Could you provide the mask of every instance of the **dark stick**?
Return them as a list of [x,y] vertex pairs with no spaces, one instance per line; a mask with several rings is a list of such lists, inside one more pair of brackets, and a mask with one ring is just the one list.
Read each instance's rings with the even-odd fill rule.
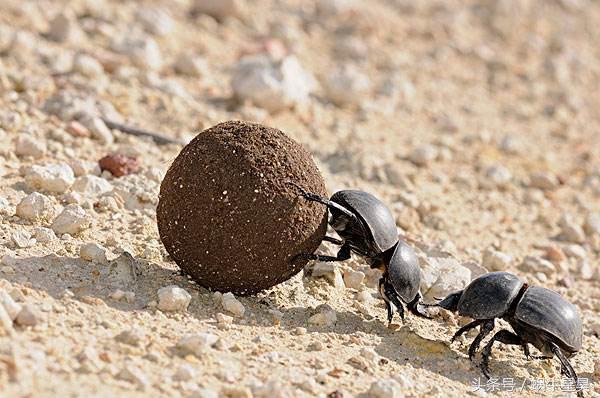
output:
[[167,137],[160,134],[155,133],[140,129],[128,126],[112,121],[102,118],[102,119],[108,128],[118,130],[124,133],[140,137],[148,137],[152,138],[155,143],[159,145],[173,144],[184,145],[184,143],[178,140]]

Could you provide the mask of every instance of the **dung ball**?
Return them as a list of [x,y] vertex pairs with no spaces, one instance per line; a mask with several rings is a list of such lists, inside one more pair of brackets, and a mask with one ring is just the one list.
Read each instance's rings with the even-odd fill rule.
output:
[[158,231],[166,250],[184,272],[200,285],[213,290],[241,295],[253,294],[285,281],[300,271],[307,261],[298,254],[313,253],[321,243],[327,229],[327,210],[323,205],[305,200],[297,187],[327,197],[324,181],[309,152],[278,129],[241,121],[229,121],[217,125],[202,132],[183,148],[170,167],[161,184],[157,213]]

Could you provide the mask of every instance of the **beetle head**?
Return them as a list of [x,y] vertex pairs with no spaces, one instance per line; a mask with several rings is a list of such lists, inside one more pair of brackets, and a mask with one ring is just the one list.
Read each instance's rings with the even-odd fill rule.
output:
[[436,304],[436,306],[438,306],[450,311],[454,312],[458,310],[458,304],[463,292],[462,290],[457,292],[456,292],[449,295],[445,298]]

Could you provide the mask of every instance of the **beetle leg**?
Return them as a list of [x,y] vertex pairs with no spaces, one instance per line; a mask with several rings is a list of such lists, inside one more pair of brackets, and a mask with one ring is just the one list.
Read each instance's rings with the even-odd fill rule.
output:
[[415,297],[411,302],[407,304],[407,309],[413,314],[419,317],[426,318],[426,319],[430,319],[432,318],[419,310],[420,301],[422,297],[420,293],[418,293]]
[[486,378],[490,379],[488,362],[489,364],[489,357],[495,341],[501,342],[505,344],[512,345],[521,345],[526,344],[521,337],[513,333],[505,329],[501,330],[494,335],[486,345],[482,351],[482,361],[480,366],[483,373]]
[[401,302],[398,298],[396,293],[392,286],[388,283],[383,276],[379,281],[379,290],[380,294],[386,305],[387,310],[388,314],[388,323],[391,324],[393,319],[393,308],[395,307],[402,321],[404,321],[404,311],[403,306]]
[[331,256],[314,254],[299,254],[294,258],[301,258],[309,260],[315,260],[325,262],[330,262],[343,261],[347,260],[351,258],[351,250],[349,245],[343,245],[338,252],[336,256]]
[[453,342],[459,337],[466,332],[480,325],[483,321],[481,320],[475,320],[463,326],[459,329],[457,331],[453,336],[450,341]]
[[340,246],[344,244],[344,241],[341,240],[333,237],[327,236],[326,235],[323,239],[323,241],[329,242]]
[[550,348],[553,354],[557,356],[561,363],[561,373],[563,370],[565,375],[569,377],[574,381],[577,392],[578,397],[584,397],[583,393],[578,383],[578,378],[575,372],[568,359],[561,350],[556,344],[551,342],[550,344]]
[[473,341],[469,348],[468,354],[471,361],[475,355],[476,351],[478,350],[482,340],[493,330],[494,326],[494,319],[485,320],[480,327],[480,332]]

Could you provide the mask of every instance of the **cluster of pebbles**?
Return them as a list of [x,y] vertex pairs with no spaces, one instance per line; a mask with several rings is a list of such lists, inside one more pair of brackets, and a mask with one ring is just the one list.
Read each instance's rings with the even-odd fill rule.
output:
[[[138,2],[107,0],[53,1],[3,0],[0,5],[0,397],[70,395],[208,397],[364,397],[514,395],[501,389],[475,391],[471,380],[483,377],[460,343],[447,344],[453,330],[467,321],[441,310],[433,322],[408,316],[405,324],[387,328],[385,310],[375,288],[380,274],[355,258],[339,264],[312,263],[290,280],[252,297],[210,292],[181,275],[160,241],[156,220],[159,189],[165,172],[182,147],[200,131],[225,120],[244,119],[280,128],[311,151],[330,191],[353,187],[373,193],[392,208],[400,234],[418,253],[423,274],[421,290],[429,301],[461,288],[484,271],[511,270],[531,283],[556,290],[579,308],[584,324],[583,350],[572,359],[573,368],[594,387],[600,380],[600,144],[598,51],[600,6],[592,1],[357,2],[352,0],[288,1],[197,0]],[[522,396],[538,396],[526,386],[533,380],[560,380],[558,364],[548,361],[527,361],[516,347],[495,351],[491,373],[526,385]],[[126,126],[164,135],[168,140],[130,134],[115,126]],[[325,243],[319,251],[334,253]]]

